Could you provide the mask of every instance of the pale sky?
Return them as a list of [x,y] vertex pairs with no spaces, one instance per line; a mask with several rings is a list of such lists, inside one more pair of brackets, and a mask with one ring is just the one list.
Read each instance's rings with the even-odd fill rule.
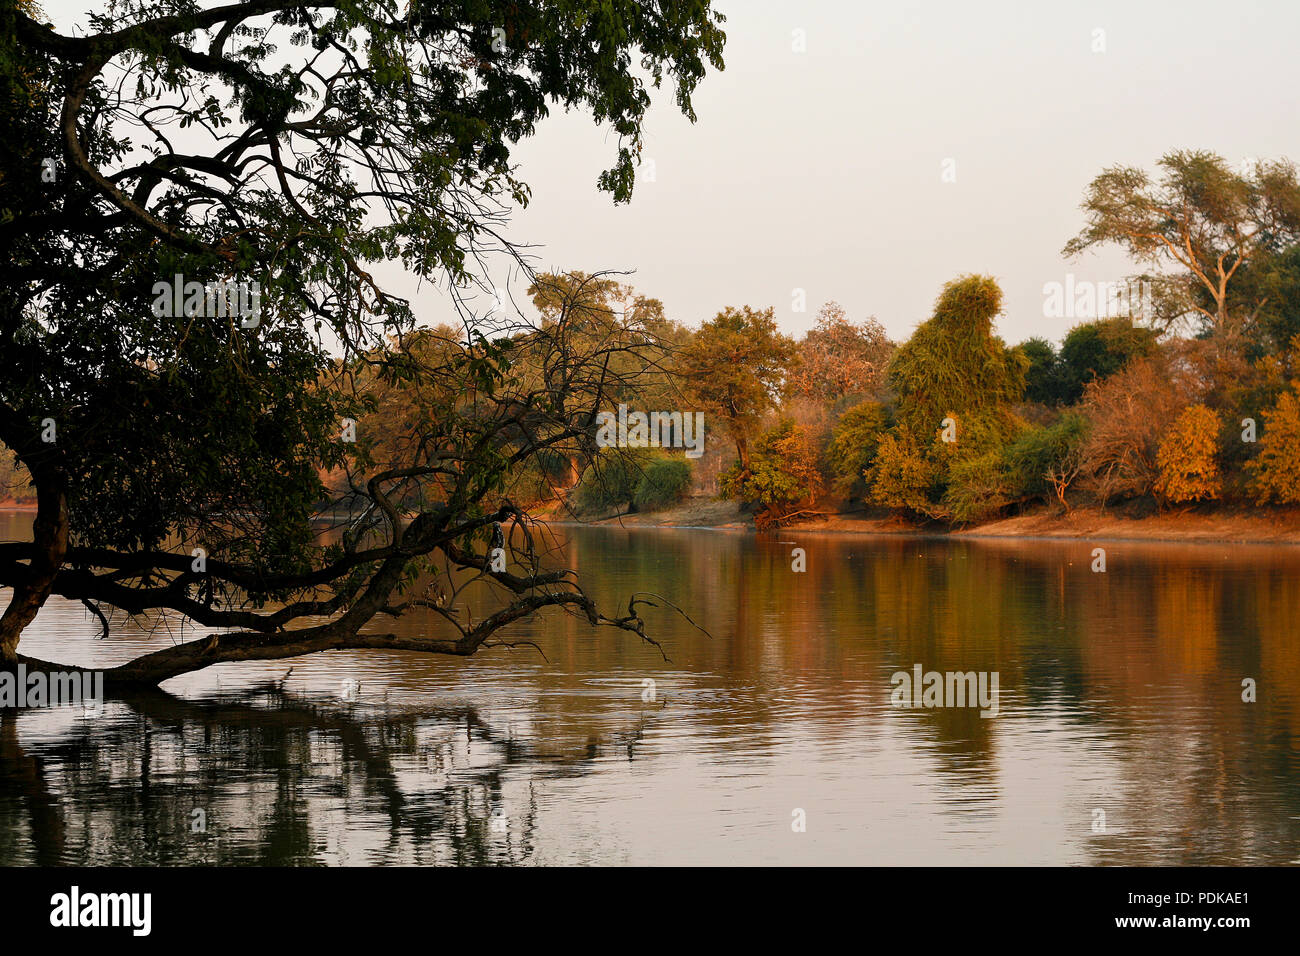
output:
[[[1117,280],[1137,270],[1118,250],[1068,263],[1059,250],[1084,224],[1078,207],[1090,178],[1112,163],[1152,167],[1161,154],[1175,148],[1210,148],[1236,163],[1248,158],[1300,158],[1300,4],[1292,0],[1186,0],[853,2],[849,0],[714,0],[727,19],[726,71],[708,75],[696,92],[697,125],[680,117],[666,88],[648,117],[644,158],[654,160],[655,182],[640,181],[631,205],[616,208],[594,182],[616,153],[614,138],[581,115],[555,115],[514,152],[534,199],[508,230],[512,239],[535,245],[541,268],[635,270],[631,285],[664,301],[668,316],[695,327],[726,305],[774,306],[783,329],[801,334],[825,300],[838,300],[855,320],[874,315],[900,340],[927,316],[943,282],[966,272],[992,273],[1002,283],[1007,306],[997,328],[1012,343],[1036,334],[1057,340],[1077,319],[1044,319],[1043,283],[1078,279]],[[444,309],[436,292],[419,292],[396,269],[381,271],[396,292],[416,296],[419,313],[434,321]],[[67,30],[91,0],[44,0],[47,16]],[[792,309],[794,289],[806,290],[807,311]],[[956,182],[943,182],[944,161],[952,159]],[[795,30],[805,31],[806,52],[795,52]]]

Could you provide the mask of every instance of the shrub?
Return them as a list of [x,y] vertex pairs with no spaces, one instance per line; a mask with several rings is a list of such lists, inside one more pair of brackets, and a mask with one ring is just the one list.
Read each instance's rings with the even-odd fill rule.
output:
[[1052,425],[1022,428],[1010,443],[999,447],[987,432],[993,425],[981,417],[965,423],[969,443],[963,448],[960,430],[958,441],[947,445],[936,444],[931,454],[931,460],[944,466],[943,481],[946,486],[942,498],[945,516],[958,523],[977,522],[991,518],[1011,504],[1028,498],[1039,497],[1049,501],[1054,495],[1064,501],[1064,490],[1077,472],[1077,449],[1086,430],[1086,422],[1078,414],[1068,413]]
[[846,412],[834,426],[827,456],[834,478],[834,486],[837,493],[850,498],[865,498],[868,492],[864,474],[874,461],[878,445],[889,423],[889,415],[884,405],[874,402],[863,402]]
[[574,492],[574,505],[579,512],[594,514],[617,510],[631,510],[646,467],[650,463],[651,455],[647,449],[604,448],[600,451],[584,471]]
[[1054,498],[1065,506],[1065,492],[1079,472],[1079,450],[1087,433],[1088,422],[1082,415],[1068,411],[1053,424],[1025,429],[1006,447],[1004,455],[1009,493],[1015,498],[1021,499],[1038,497],[1049,503]]
[[872,500],[886,507],[907,510],[920,515],[932,516],[933,509],[929,500],[929,494],[934,483],[935,468],[921,453],[912,439],[907,434],[890,432],[880,440],[874,461],[865,476]]
[[720,479],[723,497],[742,499],[747,504],[759,506],[754,520],[759,528],[781,524],[799,510],[802,504],[815,505],[817,498],[824,490],[816,445],[807,429],[787,419],[765,433],[754,447],[748,472],[738,463]]
[[1294,388],[1283,393],[1273,407],[1263,413],[1264,424],[1259,436],[1259,455],[1246,466],[1251,476],[1250,487],[1257,497],[1257,503],[1300,504],[1300,396]]
[[691,467],[689,461],[679,457],[660,457],[649,461],[634,492],[633,503],[638,511],[648,512],[664,509],[682,500],[689,491],[691,483]]
[[943,502],[952,520],[958,523],[978,522],[994,516],[1010,503],[1011,499],[1007,472],[1002,454],[995,449],[975,456],[956,460],[950,466],[948,487],[943,496]]
[[1080,410],[1089,420],[1088,434],[1080,449],[1083,473],[1104,506],[1113,497],[1138,497],[1151,494],[1160,473],[1156,458],[1165,423],[1171,421],[1188,402],[1195,388],[1187,382],[1187,372],[1170,359],[1154,356],[1138,360],[1104,381],[1095,381],[1088,386]]
[[1215,412],[1204,405],[1198,404],[1185,407],[1160,443],[1157,455],[1159,475],[1155,485],[1155,492],[1167,501],[1175,503],[1218,498],[1221,488],[1221,475],[1217,459],[1218,439],[1223,426]]

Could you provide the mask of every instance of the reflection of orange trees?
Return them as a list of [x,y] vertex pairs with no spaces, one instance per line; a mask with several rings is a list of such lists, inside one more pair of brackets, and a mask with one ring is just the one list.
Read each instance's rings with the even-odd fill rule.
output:
[[[656,679],[660,698],[674,699],[678,680],[722,695],[729,720],[741,721],[758,742],[790,714],[790,689],[809,681],[844,704],[819,709],[807,732],[831,735],[839,722],[875,718],[889,703],[889,674],[920,662],[927,671],[999,671],[1003,710],[1046,707],[1108,720],[1171,720],[1171,692],[1233,733],[1254,718],[1273,721],[1295,740],[1300,648],[1288,639],[1300,617],[1300,554],[1288,558],[1276,549],[1239,547],[1226,564],[1221,549],[1166,545],[1110,544],[1108,573],[1091,572],[1089,543],[899,538],[859,539],[798,533],[756,537],[668,530],[562,529],[570,544],[554,559],[559,566],[583,566],[594,599],[615,601],[638,581],[689,610],[714,636],[706,638],[666,611],[650,619],[651,633],[663,642],[673,662],[664,663],[651,647],[606,638],[572,615],[552,611],[511,636],[539,641],[551,663],[518,669],[521,651],[496,650],[477,666],[510,667],[523,699],[536,700],[536,726],[566,739],[606,736],[611,719],[637,712],[642,678]],[[986,753],[998,720],[979,719],[977,710],[943,708],[911,714],[940,739]],[[574,673],[598,674],[621,683],[613,690],[597,679],[592,694],[572,695]],[[1260,680],[1261,705],[1240,704],[1240,678]],[[791,549],[806,548],[806,572],[791,570]]]
[[[1259,652],[1257,673],[1246,671],[1234,677],[1236,685],[1240,685],[1240,678],[1253,677],[1257,682],[1258,703],[1252,706],[1267,703],[1267,713],[1282,726],[1294,749],[1300,749],[1300,641],[1295,640],[1297,625],[1300,620],[1300,591],[1294,574],[1262,573],[1251,576],[1254,583],[1254,620],[1259,638]],[[1240,698],[1240,688],[1235,694]]]
[[1068,604],[1065,612],[1074,625],[1082,659],[1084,694],[1103,690],[1105,699],[1121,709],[1167,710],[1167,702],[1153,688],[1167,687],[1189,673],[1203,673],[1212,666],[1215,644],[1214,618],[1220,595],[1205,596],[1199,576],[1189,582],[1187,576],[1196,574],[1197,564],[1180,559],[1176,549],[1141,549],[1127,545],[1123,549],[1109,548],[1107,573],[1092,573],[1087,559],[1076,560],[1067,577]]
[[[1297,746],[1296,686],[1300,681],[1300,647],[1292,638],[1300,607],[1295,581],[1300,570],[1297,557],[1269,549],[1241,549],[1227,560],[1219,549],[1198,551],[1163,547],[1130,547],[1104,576],[1118,619],[1093,613],[1091,601],[1080,606],[1085,684],[1119,727],[1132,722],[1136,729],[1124,734],[1131,746],[1123,765],[1125,804],[1142,811],[1142,833],[1109,862],[1140,862],[1146,858],[1187,865],[1278,859],[1278,846],[1294,838],[1285,822],[1298,812],[1288,770],[1278,773],[1275,745],[1243,746],[1246,741],[1274,741],[1281,733]],[[1241,701],[1241,678],[1256,677],[1261,689],[1257,704]]]
[[[1035,611],[1024,599],[1036,590],[1015,586],[1016,567],[995,552],[970,544],[905,540],[873,547],[867,552],[870,604],[867,614],[884,657],[872,678],[879,683],[883,700],[889,691],[888,674],[896,669],[909,670],[919,662],[925,671],[999,672],[1001,693],[1017,690],[1024,681],[1019,655],[1003,652],[1006,647],[1017,645],[1027,639]],[[979,717],[978,708],[947,707],[921,711],[944,739],[974,742],[981,751],[986,750],[996,721]]]
[[[1267,548],[1238,547],[1228,562],[1218,549],[1191,550],[1176,546],[1126,545],[1121,556],[1112,551],[1107,574],[1080,573],[1069,579],[1067,618],[1073,622],[1082,660],[1084,685],[1103,689],[1110,704],[1137,716],[1169,718],[1169,693],[1194,693],[1199,705],[1213,712],[1213,724],[1230,734],[1256,720],[1266,719],[1292,740],[1300,740],[1300,646],[1292,637],[1300,614],[1300,556]],[[1241,678],[1254,677],[1261,687],[1257,705],[1241,702]]]
[[1186,673],[1204,675],[1215,673],[1218,668],[1218,629],[1223,600],[1222,590],[1223,575],[1209,569],[1185,566],[1159,570],[1152,581],[1156,623],[1156,648],[1161,660],[1167,666],[1172,665]]
[[[967,669],[996,661],[1003,641],[1023,632],[1026,622],[1025,609],[1016,603],[1025,592],[1011,585],[1012,566],[994,553],[965,543],[951,545],[912,540],[868,553],[872,578],[875,625],[898,632],[909,654],[942,654],[955,669]],[[933,660],[936,667],[945,661]]]

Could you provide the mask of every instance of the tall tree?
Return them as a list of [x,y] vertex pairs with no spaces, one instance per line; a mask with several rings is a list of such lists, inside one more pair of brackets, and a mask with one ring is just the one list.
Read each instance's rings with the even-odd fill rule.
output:
[[[588,347],[510,319],[487,321],[464,314],[464,296],[493,250],[510,201],[525,203],[529,192],[511,162],[511,145],[531,134],[554,102],[588,112],[618,137],[617,156],[597,184],[620,202],[630,198],[650,87],[672,79],[678,107],[693,120],[692,94],[709,64],[721,68],[722,20],[705,2],[522,0],[504,9],[452,0],[305,3],[267,0],[203,7],[186,0],[112,2],[79,35],[60,34],[11,4],[0,11],[0,104],[7,132],[0,150],[0,236],[11,261],[0,280],[0,438],[29,470],[39,500],[32,541],[0,546],[0,580],[14,591],[0,624],[0,664],[15,662],[22,631],[51,593],[136,613],[164,608],[226,633],[162,650],[110,672],[113,682],[153,682],[219,661],[276,658],[337,647],[393,647],[468,655],[503,627],[544,607],[568,606],[598,623],[643,633],[635,601],[620,618],[602,616],[568,572],[543,570],[525,535],[508,573],[491,571],[486,548],[493,519],[527,524],[527,515],[499,496],[511,472],[555,444],[579,440],[614,379],[606,364],[638,341],[623,337]],[[462,306],[463,338],[438,349],[407,348],[417,326],[409,303],[385,290],[370,273],[374,263],[393,260],[418,277],[447,284]],[[427,389],[427,401],[399,460],[375,461],[373,436],[348,432],[374,403],[374,382],[400,382]],[[446,632],[417,639],[359,632],[375,615],[424,606],[444,618]],[[504,596],[495,610],[472,614],[457,584],[463,575],[482,576]],[[523,344],[553,353],[541,381],[512,381],[512,353]],[[211,291],[215,283],[260,291],[260,308],[234,315]],[[323,545],[312,519],[340,508],[353,516],[340,543]],[[343,469],[349,478],[346,500],[323,502],[322,469]],[[157,291],[174,278],[184,294]]]
[[1300,243],[1276,253],[1271,253],[1251,261],[1240,270],[1229,289],[1229,311],[1255,317],[1246,330],[1250,340],[1249,357],[1253,359],[1269,354],[1279,355],[1286,352],[1293,338],[1300,333]]
[[1300,237],[1300,185],[1294,164],[1287,160],[1257,163],[1252,170],[1236,171],[1220,156],[1211,152],[1179,150],[1164,155],[1158,164],[1162,172],[1157,180],[1141,168],[1118,166],[1108,168],[1089,184],[1082,207],[1088,223],[1063,249],[1064,255],[1075,256],[1090,248],[1111,243],[1121,245],[1136,261],[1167,270],[1161,284],[1171,318],[1196,314],[1210,331],[1235,339],[1252,319],[1256,303],[1248,311],[1230,308],[1230,283],[1247,263],[1293,245]]
[[759,311],[744,306],[739,309],[727,307],[702,326],[680,352],[677,368],[707,418],[720,419],[736,447],[742,472],[750,471],[750,445],[761,428],[763,416],[774,407],[785,381],[786,371],[795,353],[794,342],[777,328],[772,307]]
[[944,419],[951,416],[957,421],[955,446],[967,449],[975,438],[1006,438],[1012,429],[1009,406],[1023,397],[1028,359],[1019,351],[1009,349],[993,330],[993,321],[1002,309],[1002,291],[993,277],[972,275],[947,282],[936,302],[933,317],[921,324],[895,355],[889,369],[889,381],[897,397],[897,420],[923,447],[934,441]]
[[849,396],[873,394],[883,386],[888,362],[894,348],[881,324],[872,317],[861,323],[851,322],[838,302],[828,302],[820,309],[815,324],[798,344],[796,360],[787,377],[786,388],[791,395],[831,404]]
[[[617,274],[574,272],[537,274],[528,291],[545,327],[562,337],[592,346],[633,335],[640,340],[640,348],[612,358],[610,371],[619,384],[607,397],[611,403],[624,402],[643,409],[677,407],[680,397],[665,364],[672,347],[685,338],[685,331],[665,317],[662,301],[638,293]],[[565,456],[566,469],[565,488],[571,488],[578,483],[583,463],[581,450],[573,447]],[[518,365],[539,375],[544,372],[548,355],[527,353]]]
[[1026,401],[1045,404],[1056,404],[1060,401],[1058,381],[1059,377],[1059,358],[1055,348],[1049,340],[1039,337],[1033,337],[1015,346],[1027,360],[1025,397]]

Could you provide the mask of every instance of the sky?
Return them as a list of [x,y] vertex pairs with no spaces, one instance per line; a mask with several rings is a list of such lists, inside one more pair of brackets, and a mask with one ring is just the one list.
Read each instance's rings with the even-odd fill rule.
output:
[[[625,281],[663,302],[668,316],[694,328],[726,306],[773,307],[781,328],[796,335],[810,329],[820,304],[835,299],[855,321],[874,316],[900,341],[927,317],[944,282],[972,271],[996,276],[1006,297],[997,330],[1011,343],[1036,335],[1058,340],[1080,318],[1048,316],[1044,284],[1076,280],[1113,281],[1142,270],[1117,248],[1066,261],[1060,249],[1085,224],[1079,206],[1088,182],[1108,165],[1154,166],[1162,154],[1178,147],[1214,150],[1232,162],[1300,156],[1300,4],[1292,0],[1123,0],[1119,2],[802,0],[714,0],[727,19],[726,70],[706,77],[693,97],[699,121],[693,126],[676,111],[670,89],[660,90],[646,121],[643,175],[630,205],[616,207],[595,181],[616,155],[616,138],[582,114],[555,114],[513,153],[534,196],[507,229],[510,239],[531,245],[537,268],[557,270],[635,270]],[[391,267],[376,272],[431,322],[445,317],[446,301]],[[63,31],[80,21],[91,0],[43,0],[46,15]]]

